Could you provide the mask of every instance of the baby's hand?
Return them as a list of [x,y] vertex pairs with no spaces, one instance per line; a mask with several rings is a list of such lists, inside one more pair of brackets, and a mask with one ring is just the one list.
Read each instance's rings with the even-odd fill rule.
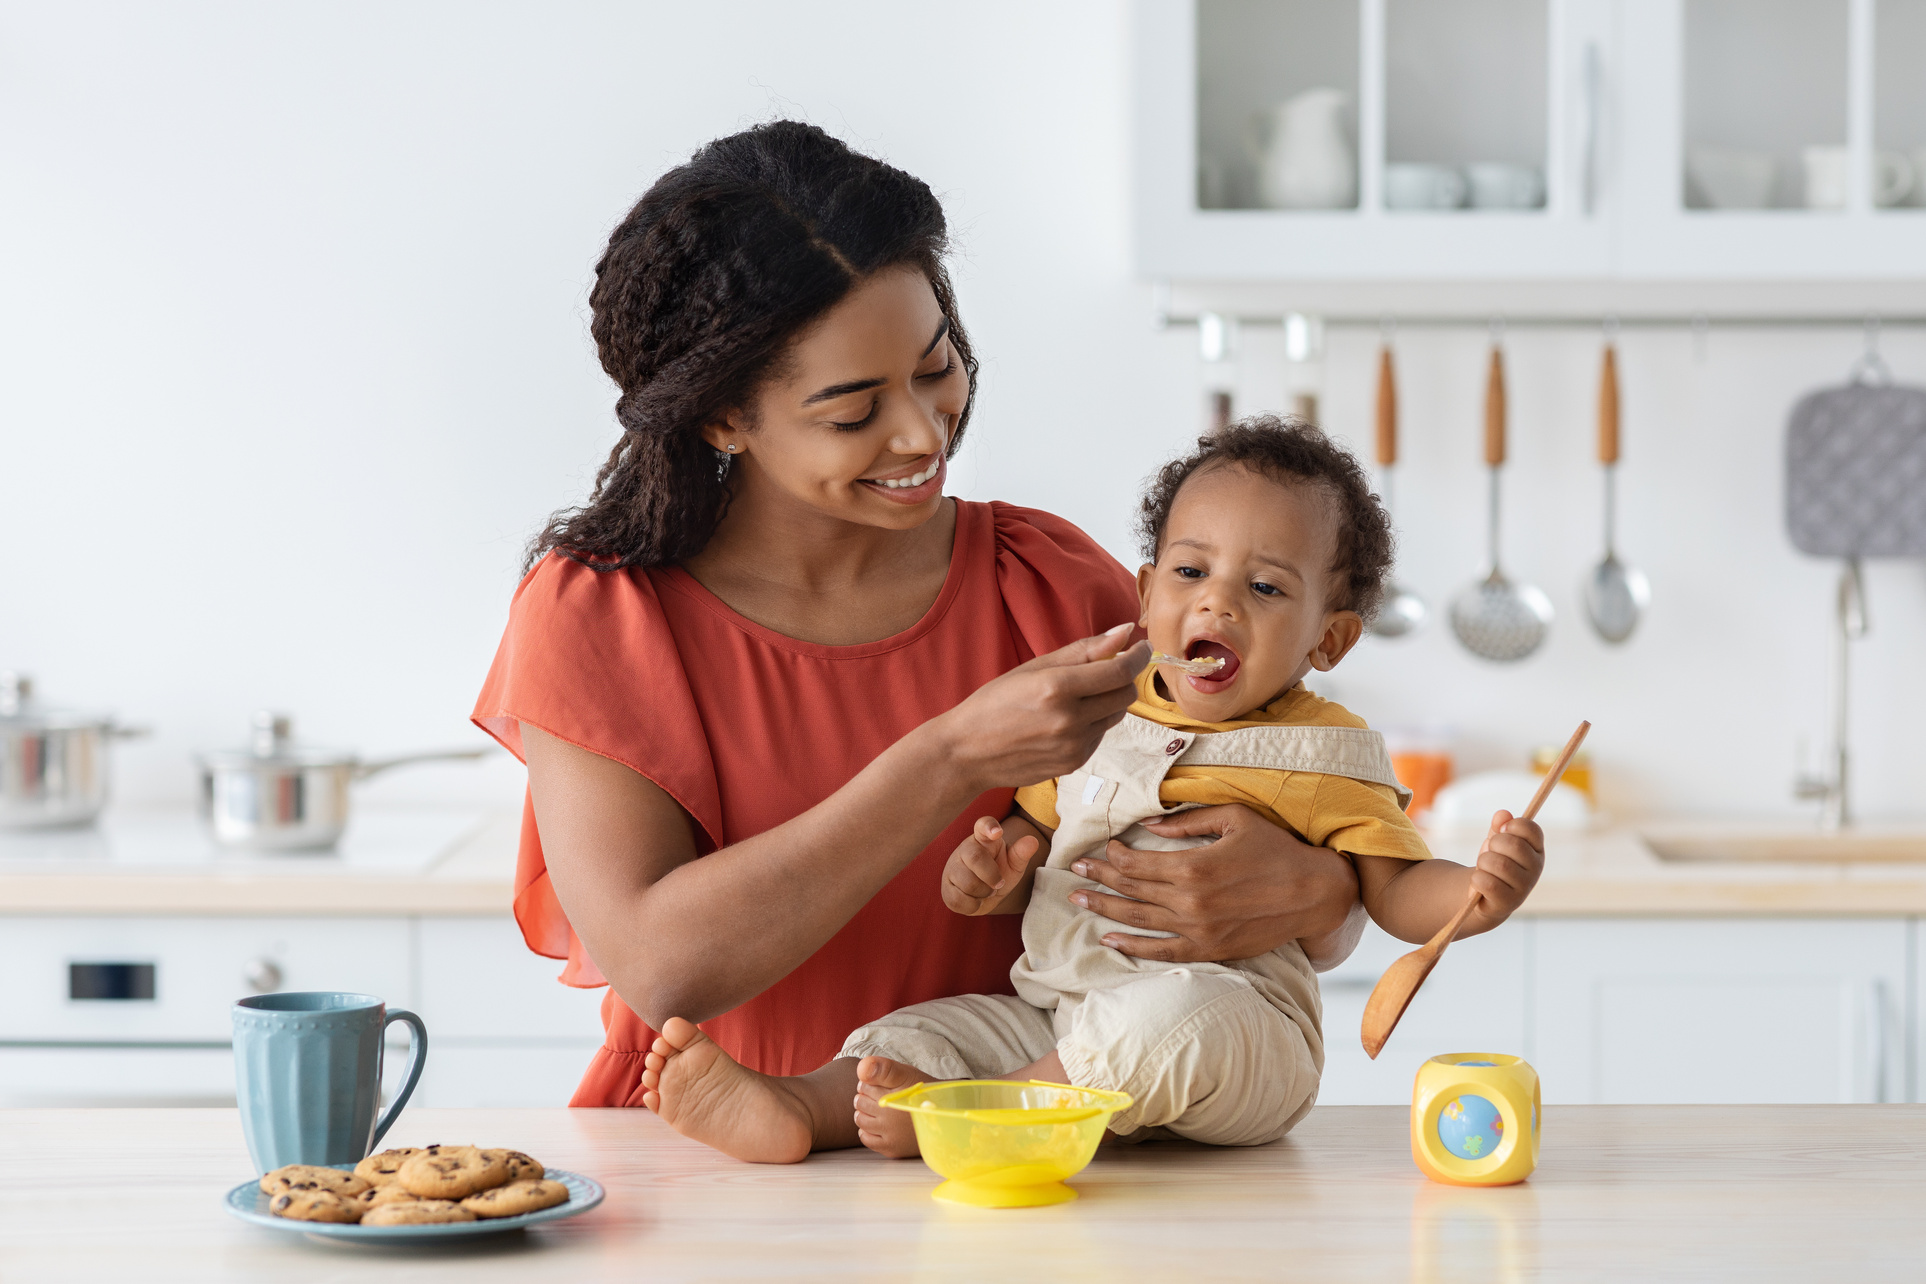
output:
[[991,913],[1019,883],[1029,860],[1040,848],[1037,838],[1025,834],[1013,844],[1006,844],[1002,823],[987,815],[977,820],[973,834],[959,845],[948,860],[941,889],[946,906],[960,914],[973,916]]
[[1544,840],[1542,828],[1534,822],[1514,818],[1511,813],[1502,810],[1494,814],[1491,826],[1471,876],[1471,884],[1482,896],[1474,913],[1493,925],[1505,921],[1524,901],[1542,874],[1544,859]]

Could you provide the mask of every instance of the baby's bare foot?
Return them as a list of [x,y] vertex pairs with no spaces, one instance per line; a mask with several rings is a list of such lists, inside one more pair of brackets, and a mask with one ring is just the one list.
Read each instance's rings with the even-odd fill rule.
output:
[[680,1018],[670,1018],[645,1059],[643,1102],[678,1132],[742,1160],[764,1163],[793,1163],[805,1159],[812,1149],[813,1122],[806,1104],[778,1078],[754,1072],[734,1061],[693,1024]]
[[863,1145],[889,1158],[913,1158],[920,1154],[911,1116],[907,1112],[879,1105],[882,1096],[927,1080],[914,1066],[878,1056],[867,1056],[860,1061],[857,1069],[858,1089],[854,1104],[858,1136]]

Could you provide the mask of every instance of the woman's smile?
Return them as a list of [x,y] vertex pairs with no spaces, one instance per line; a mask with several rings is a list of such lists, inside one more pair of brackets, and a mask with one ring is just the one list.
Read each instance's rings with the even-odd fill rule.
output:
[[860,482],[893,502],[909,505],[919,504],[941,494],[946,472],[946,462],[940,451],[932,453],[921,461],[916,471],[878,478],[860,478]]

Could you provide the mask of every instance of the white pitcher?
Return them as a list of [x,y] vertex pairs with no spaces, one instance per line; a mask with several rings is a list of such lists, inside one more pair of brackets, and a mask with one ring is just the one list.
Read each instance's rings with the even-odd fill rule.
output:
[[1350,99],[1344,91],[1328,87],[1306,90],[1254,117],[1246,142],[1259,172],[1259,193],[1264,206],[1287,209],[1328,209],[1353,207],[1356,200],[1356,160],[1344,132],[1342,114]]

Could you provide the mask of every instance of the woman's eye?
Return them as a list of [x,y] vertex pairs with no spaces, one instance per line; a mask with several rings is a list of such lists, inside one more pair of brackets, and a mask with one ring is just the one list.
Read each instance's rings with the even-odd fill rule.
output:
[[873,401],[869,413],[860,420],[851,422],[835,421],[830,421],[831,425],[839,431],[855,431],[865,427],[875,418],[880,405],[879,401]]
[[1269,596],[1279,596],[1282,591],[1276,587],[1263,582],[1253,582],[1251,588],[1260,595]]
[[925,380],[935,380],[945,378],[954,372],[957,364],[952,356],[941,369],[918,376]]

